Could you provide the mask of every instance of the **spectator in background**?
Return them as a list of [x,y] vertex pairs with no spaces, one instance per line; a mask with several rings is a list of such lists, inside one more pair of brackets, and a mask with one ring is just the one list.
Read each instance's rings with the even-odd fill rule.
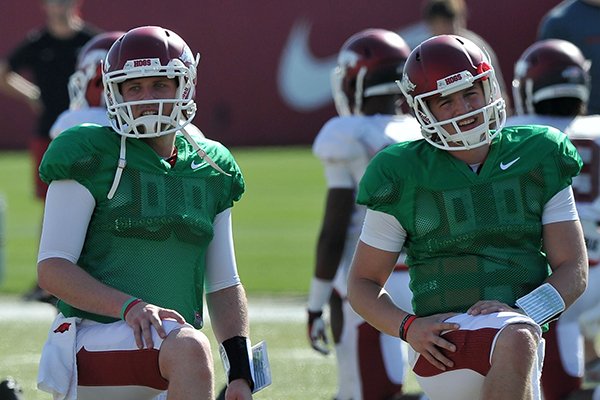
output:
[[576,45],[587,59],[591,61],[591,89],[588,110],[588,114],[600,114],[600,0],[565,0],[549,11],[542,19],[539,26],[538,40],[553,38],[566,40]]
[[[585,116],[590,91],[589,62],[575,44],[559,39],[546,39],[534,43],[525,50],[516,63],[513,84],[513,93],[516,115],[507,120],[507,125],[543,125],[552,126],[566,133],[581,154],[584,166],[581,176],[575,178],[573,185],[577,207],[583,227],[589,263],[588,286],[582,296],[554,322],[550,324],[548,331],[544,333],[546,344],[544,368],[542,372],[542,386],[545,400],[557,400],[577,395],[579,400],[592,399],[594,389],[583,389],[584,359],[590,366],[598,364],[598,356],[594,348],[595,334],[585,338],[580,323],[581,316],[600,308],[600,233],[597,226],[600,221],[600,167],[598,160],[600,153],[600,115]],[[589,350],[584,358],[584,338]],[[596,375],[600,371],[591,369]]]
[[499,64],[497,57],[491,46],[479,35],[467,28],[468,11],[467,6],[464,0],[426,0],[423,4],[423,8],[422,12],[423,18],[433,36],[437,35],[452,34],[467,38],[489,53],[490,58],[492,65],[496,66],[495,70],[496,76],[505,100],[508,113],[511,111],[510,94],[507,89]]
[[[99,31],[83,21],[80,15],[81,0],[39,0],[46,16],[46,23],[44,27],[34,31],[4,59],[0,61],[0,89],[5,93],[28,104],[37,116],[37,128],[30,143],[30,148],[34,169],[35,195],[43,201],[48,186],[40,180],[38,174],[38,167],[42,157],[50,141],[49,132],[58,115],[69,107],[69,99],[67,85],[69,78],[74,71],[77,54],[81,47]],[[26,299],[53,302],[53,298],[36,285],[31,292],[26,295]],[[20,71],[27,71],[33,78],[33,83],[21,75]]]
[[[401,93],[395,81],[401,78],[402,68],[410,51],[408,46],[398,34],[384,29],[366,29],[351,36],[342,46],[338,55],[338,64],[332,75],[333,95],[338,115],[329,120],[319,132],[313,145],[313,153],[322,161],[328,188],[322,225],[317,245],[316,264],[308,298],[308,329],[309,339],[314,349],[327,355],[329,350],[323,310],[328,301],[338,372],[337,400],[378,400],[418,398],[418,395],[408,394],[401,396],[407,366],[404,361],[406,348],[398,338],[378,332],[353,311],[346,298],[348,271],[363,220],[365,208],[355,204],[358,183],[371,157],[382,149],[393,143],[421,138],[419,126],[414,117],[401,114],[399,107]],[[388,282],[388,288],[397,295],[394,299],[410,309],[410,296],[406,266],[400,265]]]

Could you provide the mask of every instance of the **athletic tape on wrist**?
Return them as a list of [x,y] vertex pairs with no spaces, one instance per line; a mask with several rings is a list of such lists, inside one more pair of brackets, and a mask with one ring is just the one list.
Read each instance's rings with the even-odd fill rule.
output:
[[309,293],[308,304],[308,310],[312,312],[317,312],[322,311],[324,307],[328,302],[332,292],[333,288],[333,282],[314,277],[313,277]]
[[230,383],[234,380],[239,379],[244,379],[249,383],[251,391],[254,390],[252,351],[250,341],[248,338],[240,336],[235,336],[224,341],[219,347],[220,355],[224,365],[225,372],[228,378],[228,383]]
[[556,317],[565,310],[565,305],[564,301],[556,289],[548,283],[545,283],[540,286],[521,298],[517,299],[516,305],[524,311],[526,315],[533,319],[538,325],[542,325]]

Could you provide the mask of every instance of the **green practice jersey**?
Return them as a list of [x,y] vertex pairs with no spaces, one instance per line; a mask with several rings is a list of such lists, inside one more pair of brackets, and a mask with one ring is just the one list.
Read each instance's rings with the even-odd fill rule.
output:
[[571,184],[572,178],[580,172],[582,162],[574,147],[563,133],[553,128],[537,126],[522,126],[503,129],[494,139],[486,160],[476,175],[469,166],[446,151],[433,147],[424,140],[394,145],[382,151],[373,159],[360,183],[358,201],[372,209],[395,216],[407,233],[405,244],[411,280],[410,285],[415,313],[420,316],[446,312],[464,312],[479,300],[498,300],[514,306],[516,300],[538,286],[549,275],[549,267],[542,249],[542,217],[544,206],[554,195]]
[[[80,257],[77,264],[99,281],[150,303],[177,310],[189,322],[197,326],[201,325],[203,300],[206,249],[213,236],[213,222],[216,215],[232,206],[234,201],[239,200],[244,190],[244,180],[236,163],[229,151],[219,143],[203,138],[196,138],[200,146],[229,176],[219,173],[200,158],[182,135],[176,135],[177,161],[173,167],[159,156],[144,140],[126,139],[126,166],[114,197],[109,200],[107,196],[116,172],[120,146],[120,136],[110,128],[87,124],[65,131],[52,142],[44,157],[40,167],[40,177],[46,182],[69,179],[78,181],[90,191],[96,202]],[[59,310],[67,317],[76,316],[110,323],[113,318],[88,313],[59,301]]]

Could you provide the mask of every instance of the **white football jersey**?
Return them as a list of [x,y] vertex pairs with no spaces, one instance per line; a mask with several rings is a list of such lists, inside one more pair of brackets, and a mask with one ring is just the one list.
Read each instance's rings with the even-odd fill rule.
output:
[[68,109],[61,113],[52,126],[50,130],[50,138],[53,139],[57,137],[63,131],[77,125],[84,123],[89,123],[98,124],[104,126],[110,126],[109,118],[105,107],[92,107],[90,108],[83,108],[74,110]]
[[600,115],[569,117],[538,115],[521,115],[508,118],[505,126],[524,125],[545,125],[554,127],[565,133],[577,148],[584,164],[582,171],[573,181],[573,187],[578,211],[584,230],[590,265],[600,263],[600,235],[597,225],[600,221]]
[[[342,188],[357,190],[359,182],[370,160],[377,152],[393,143],[423,138],[420,132],[420,126],[414,117],[406,115],[375,115],[371,116],[358,115],[338,116],[331,119],[321,128],[312,146],[313,154],[320,159],[324,166],[327,189]],[[356,205],[348,233],[356,233],[360,231],[364,217],[365,207]]]

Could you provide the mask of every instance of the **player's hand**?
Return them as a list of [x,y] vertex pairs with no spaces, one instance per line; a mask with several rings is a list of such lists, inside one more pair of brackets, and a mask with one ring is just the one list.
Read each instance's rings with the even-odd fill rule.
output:
[[162,324],[162,320],[167,319],[173,319],[180,323],[185,323],[185,320],[177,311],[160,307],[152,304],[147,303],[142,301],[132,307],[125,316],[125,322],[132,327],[134,334],[136,343],[139,349],[148,348],[153,348],[154,345],[152,337],[152,332],[151,328],[153,325],[159,336],[164,339],[167,336]]
[[328,340],[326,332],[326,326],[324,321],[322,317],[322,311],[316,312],[308,311],[308,334],[311,345],[313,349],[324,355],[328,355],[330,351],[328,345]]
[[459,324],[443,322],[457,313],[446,313],[444,314],[438,314],[426,317],[419,317],[415,319],[408,329],[406,336],[406,340],[412,347],[417,352],[424,357],[434,366],[444,371],[448,368],[454,365],[453,361],[445,355],[448,352],[452,352],[456,351],[456,346],[441,336],[442,332],[459,329]]
[[250,387],[247,381],[243,379],[237,379],[230,382],[228,386],[225,393],[225,400],[245,400],[252,399],[252,395],[251,392]]
[[494,300],[481,300],[476,303],[467,310],[467,314],[475,316],[478,315],[485,315],[503,311],[520,312],[504,303]]

